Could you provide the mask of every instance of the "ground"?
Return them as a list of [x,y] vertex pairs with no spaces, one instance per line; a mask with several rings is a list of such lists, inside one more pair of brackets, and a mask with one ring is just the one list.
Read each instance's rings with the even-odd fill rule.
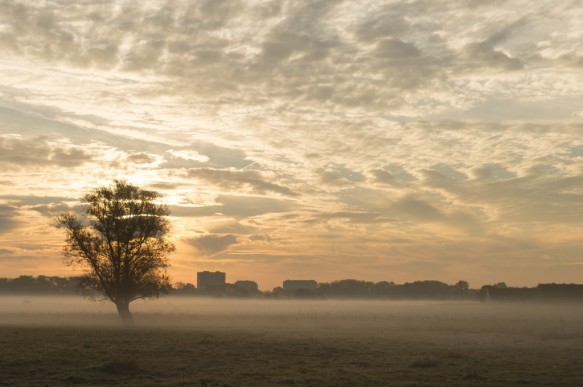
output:
[[[142,385],[246,386],[301,385],[327,386],[426,385],[532,386],[583,385],[583,314],[579,305],[564,306],[512,304],[491,306],[475,303],[454,304],[335,301],[267,301],[191,300],[189,306],[179,309],[177,300],[158,308],[153,304],[136,312],[135,327],[124,327],[113,313],[77,311],[73,314],[9,310],[0,314],[0,385]],[[194,307],[201,309],[199,313],[183,313]],[[180,310],[174,315],[167,310]]]

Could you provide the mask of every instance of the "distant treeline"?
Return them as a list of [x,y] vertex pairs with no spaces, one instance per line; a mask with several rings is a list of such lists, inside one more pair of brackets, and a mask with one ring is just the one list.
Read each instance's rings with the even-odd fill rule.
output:
[[298,289],[290,292],[278,287],[274,289],[271,295],[274,297],[335,298],[390,299],[475,299],[478,291],[469,289],[469,284],[465,281],[460,281],[453,285],[449,285],[443,282],[431,280],[410,282],[403,284],[397,284],[388,281],[374,282],[364,281],[352,279],[334,281],[329,283],[319,283],[315,289]]
[[503,283],[495,285],[486,285],[481,288],[479,294],[479,299],[486,302],[498,302],[502,301],[511,302],[530,302],[537,301],[556,302],[583,301],[583,285],[579,284],[540,284],[536,287],[531,288],[525,287],[520,288],[516,287],[508,287]]
[[[575,284],[540,284],[535,287],[509,287],[503,282],[492,285],[486,285],[478,289],[470,289],[468,282],[460,281],[452,285],[438,281],[430,280],[409,282],[402,284],[387,281],[373,282],[350,279],[319,283],[313,288],[286,290],[279,286],[270,291],[252,291],[230,284],[208,291],[200,291],[191,283],[176,283],[170,291],[171,296],[202,296],[252,298],[264,298],[350,299],[431,300],[478,300],[486,302],[509,301],[529,302],[536,301],[583,301],[583,285]],[[16,278],[0,278],[0,294],[73,295],[78,293],[78,277],[38,276],[22,276]]]
[[[292,291],[286,291],[279,286],[268,292],[254,291],[240,288],[232,284],[227,284],[223,287],[214,289],[210,291],[200,291],[191,283],[176,283],[170,291],[170,294],[180,296],[210,296],[286,298],[378,298],[405,299],[471,299],[477,297],[478,291],[469,289],[468,282],[460,281],[454,285],[450,285],[437,281],[419,281],[398,285],[392,282],[382,281],[377,283],[350,279],[324,283],[320,283],[313,289],[296,289]],[[68,295],[77,294],[78,277],[37,276],[37,277],[24,275],[16,278],[0,278],[0,294],[29,294]]]
[[46,276],[42,275],[35,277],[33,276],[23,275],[16,278],[0,278],[0,294],[30,294],[63,295],[72,295],[77,294],[78,284],[78,278],[74,277],[68,277]]

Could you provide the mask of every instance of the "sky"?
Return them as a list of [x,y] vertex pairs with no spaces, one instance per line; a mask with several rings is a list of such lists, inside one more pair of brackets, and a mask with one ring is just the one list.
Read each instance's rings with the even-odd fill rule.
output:
[[53,227],[57,214],[81,210],[81,196],[118,178],[161,193],[171,210],[172,238],[177,248],[170,258],[172,280],[195,283],[197,270],[226,271],[227,281],[256,280],[265,291],[287,279],[314,279],[321,282],[350,278],[401,283],[429,279],[452,283],[465,279],[473,288],[502,281],[515,286],[531,286],[543,282],[581,282],[583,277],[583,8],[579,1],[488,1],[484,0],[338,1],[168,1],[70,0],[20,1],[0,0],[0,276],[37,275],[74,275],[82,270],[63,265],[64,232]]

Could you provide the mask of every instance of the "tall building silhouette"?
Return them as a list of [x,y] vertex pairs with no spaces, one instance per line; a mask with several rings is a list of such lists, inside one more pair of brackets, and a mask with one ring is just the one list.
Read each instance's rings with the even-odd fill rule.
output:
[[218,271],[214,272],[207,271],[197,272],[197,287],[199,291],[204,292],[223,292],[226,288],[226,273]]

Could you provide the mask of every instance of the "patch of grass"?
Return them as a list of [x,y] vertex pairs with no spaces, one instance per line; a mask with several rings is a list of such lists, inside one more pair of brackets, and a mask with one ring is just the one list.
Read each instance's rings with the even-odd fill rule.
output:
[[411,367],[414,368],[431,368],[436,367],[439,365],[439,361],[436,359],[430,356],[425,356],[415,360],[411,363]]
[[545,341],[548,340],[567,340],[576,339],[580,337],[581,336],[573,332],[567,332],[561,329],[555,330],[548,329],[541,334],[540,335],[541,340]]
[[111,375],[115,375],[132,374],[142,370],[135,359],[116,359],[111,361],[103,363],[102,365],[98,367],[98,370],[104,373]]
[[85,379],[79,376],[75,375],[69,375],[71,376],[67,376],[64,380],[67,384],[81,384],[89,382]]
[[[252,304],[227,305],[235,311],[214,310],[191,319],[170,314],[154,318],[143,314],[139,319],[148,322],[129,329],[107,322],[93,324],[96,317],[69,315],[49,323],[34,315],[26,317],[37,324],[17,325],[20,315],[8,315],[0,311],[0,386],[86,385],[101,386],[258,386],[298,385],[323,386],[363,386],[406,385],[415,386],[474,385],[478,386],[545,385],[583,386],[583,309],[533,308],[529,305],[522,306],[440,305],[408,305],[393,303],[316,304],[317,308],[338,308],[337,313],[320,314],[318,323],[303,311],[307,304],[290,304],[283,302],[268,303],[256,312],[247,310]],[[452,338],[452,331],[462,326],[462,333]]]
[[468,357],[462,353],[455,351],[451,351],[446,354],[446,356],[447,358],[452,359],[464,359]]
[[477,370],[473,370],[467,374],[463,377],[463,380],[479,381],[483,380],[487,379],[486,378],[478,374]]

